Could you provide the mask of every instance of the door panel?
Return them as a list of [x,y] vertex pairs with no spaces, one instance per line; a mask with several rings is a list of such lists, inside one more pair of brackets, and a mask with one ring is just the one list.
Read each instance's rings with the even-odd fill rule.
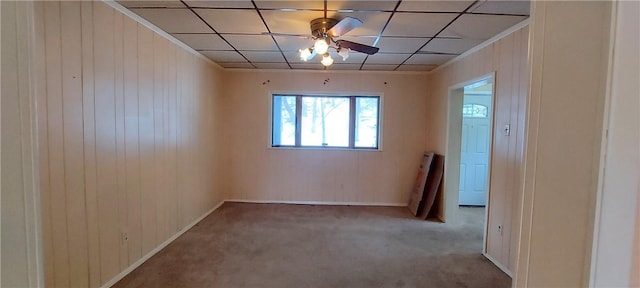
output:
[[461,153],[460,190],[459,205],[465,205],[482,206],[486,205],[486,198],[488,186],[489,156],[491,126],[491,95],[465,95],[464,103],[466,111],[463,115]]

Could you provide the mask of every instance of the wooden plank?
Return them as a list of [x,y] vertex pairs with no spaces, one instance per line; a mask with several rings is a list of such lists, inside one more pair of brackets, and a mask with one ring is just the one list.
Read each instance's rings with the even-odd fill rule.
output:
[[88,257],[88,237],[85,204],[84,179],[84,162],[82,88],[82,54],[81,31],[81,9],[80,2],[72,2],[62,1],[61,6],[61,25],[62,37],[61,41],[62,59],[62,87],[64,146],[64,162],[67,216],[69,249],[70,283],[71,287],[84,287],[89,286],[88,271],[89,262]]
[[100,274],[101,269],[100,260],[98,218],[97,185],[96,142],[95,115],[94,70],[93,38],[94,34],[93,29],[93,2],[89,1],[81,1],[81,19],[82,23],[81,27],[82,43],[82,77],[83,97],[82,101],[83,105],[84,152],[85,182],[85,193],[88,230],[89,283],[91,287],[96,287],[102,284]]
[[410,198],[409,202],[408,207],[414,216],[418,216],[421,211],[423,195],[427,179],[431,166],[432,160],[433,162],[434,153],[430,152],[431,153],[425,153],[422,160],[414,185]]
[[168,82],[169,86],[167,108],[168,106],[168,135],[167,139],[168,153],[168,165],[167,186],[170,193],[168,202],[170,233],[170,235],[179,231],[177,211],[178,192],[177,181],[177,95],[177,83],[178,79],[177,58],[178,47],[171,43],[168,43],[169,47],[169,52],[168,56],[169,66],[168,72],[170,73]]
[[116,146],[115,101],[114,32],[114,10],[101,2],[95,2],[94,7],[94,63],[95,79],[101,80],[95,82],[95,105],[97,176],[97,185],[100,253],[101,269],[101,277],[102,281],[110,279],[120,271],[119,250],[120,242],[119,217],[112,215],[118,211]]
[[[26,148],[22,143],[26,131],[22,128],[24,124],[20,104],[22,98],[29,95],[23,95],[28,89],[28,83],[24,83],[23,78],[26,66],[21,51],[25,41],[19,36],[22,29],[21,11],[20,3],[14,2],[4,2],[0,4],[1,9],[2,57],[2,84],[1,88],[2,98],[2,138],[2,175],[2,217],[9,216],[10,220],[2,219],[2,233],[11,232],[11,237],[2,237],[2,261],[11,263],[11,270],[6,268],[2,269],[2,285],[7,286],[27,286],[30,281],[28,251],[29,247],[26,243],[29,238],[26,229],[27,223],[25,201],[25,195],[28,183],[24,181],[29,172],[24,165],[26,160],[23,156]],[[6,271],[11,271],[11,275],[5,274]]]
[[163,38],[159,35],[154,33],[153,37],[154,53],[154,77],[153,100],[154,146],[154,202],[156,206],[155,210],[157,222],[156,238],[157,240],[156,245],[160,244],[167,238],[166,231],[166,191],[165,162],[166,164],[164,143],[165,131],[165,117],[164,108],[166,79],[165,74],[166,69],[165,64],[166,55],[165,54],[165,46],[163,42]]
[[141,203],[140,199],[141,195],[140,190],[140,168],[138,108],[138,39],[137,35],[138,23],[128,17],[124,19],[124,129],[125,139],[125,160],[126,180],[125,178],[127,201],[127,210],[128,254],[128,264],[131,265],[142,256],[141,251],[141,211],[140,207]]
[[115,76],[115,125],[116,130],[115,139],[116,144],[117,188],[118,205],[117,206],[117,215],[119,222],[120,242],[119,249],[120,270],[124,270],[129,266],[128,255],[128,233],[127,229],[128,224],[126,182],[125,148],[124,105],[124,38],[123,21],[124,16],[120,13],[114,13],[114,54]]
[[156,209],[154,193],[154,145],[153,98],[154,78],[153,57],[155,48],[153,44],[153,33],[145,27],[138,25],[138,91],[139,98],[138,111],[139,115],[138,122],[139,126],[140,178],[141,208],[141,254],[144,255],[156,247]]
[[45,7],[46,62],[47,86],[47,130],[49,146],[49,179],[53,246],[55,279],[55,285],[59,287],[70,287],[69,262],[69,252],[67,232],[67,212],[64,165],[64,151],[62,103],[62,97],[61,60],[61,31],[60,4],[56,2],[46,2]]
[[184,158],[182,156],[182,124],[184,115],[182,114],[181,107],[182,96],[186,87],[185,80],[185,63],[189,56],[184,50],[179,49],[177,55],[176,69],[177,73],[176,96],[176,101],[175,105],[176,111],[176,152],[175,150],[176,158],[176,186],[181,188],[176,191],[176,220],[178,228],[184,227],[182,207],[182,202],[184,190],[184,185],[182,184],[184,177],[181,168],[184,162]]
[[423,197],[423,208],[419,216],[420,218],[425,219],[431,215],[432,215],[431,211],[441,184],[443,178],[444,168],[444,156],[442,155],[434,154],[432,164],[430,170],[426,183],[425,190]]
[[47,288],[55,286],[54,273],[54,262],[52,230],[51,203],[51,193],[49,187],[49,177],[48,142],[47,105],[46,74],[45,29],[44,2],[34,2],[34,23],[35,47],[34,64],[36,68],[35,73],[36,97],[38,146],[39,176],[42,225],[43,260],[44,274],[44,284]]

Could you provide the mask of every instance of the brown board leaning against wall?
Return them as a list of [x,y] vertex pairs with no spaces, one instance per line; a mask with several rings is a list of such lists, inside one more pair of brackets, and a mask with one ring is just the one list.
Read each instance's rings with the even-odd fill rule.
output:
[[414,216],[416,216],[419,214],[421,206],[426,183],[426,182],[434,155],[434,153],[425,153],[422,160],[410,198],[409,200],[408,207]]
[[444,156],[442,155],[435,154],[430,168],[426,183],[422,201],[422,208],[418,216],[420,218],[425,219],[428,217],[435,200],[439,188],[442,181],[444,170]]

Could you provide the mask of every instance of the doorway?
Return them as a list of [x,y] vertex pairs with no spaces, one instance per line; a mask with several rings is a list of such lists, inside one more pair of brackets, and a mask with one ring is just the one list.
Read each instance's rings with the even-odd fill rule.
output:
[[459,206],[469,206],[484,207],[487,201],[489,161],[489,143],[491,139],[492,85],[491,81],[483,80],[463,87],[463,93],[461,144],[459,198]]
[[486,253],[487,216],[490,205],[488,201],[490,192],[491,154],[493,124],[494,92],[494,73],[451,86],[449,90],[447,128],[447,147],[445,161],[445,173],[444,188],[446,201],[445,212],[446,222],[468,224],[471,217],[482,221],[474,221],[479,228],[484,230],[482,253]]

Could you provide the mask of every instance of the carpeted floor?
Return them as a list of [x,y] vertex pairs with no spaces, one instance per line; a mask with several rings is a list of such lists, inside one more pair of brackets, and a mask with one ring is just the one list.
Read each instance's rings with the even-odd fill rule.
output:
[[396,207],[323,206],[302,205],[225,203],[224,205],[115,285],[114,287],[437,287],[510,287],[511,279],[481,255],[484,208],[461,208],[461,225],[453,225],[417,220],[411,216],[406,208]]

